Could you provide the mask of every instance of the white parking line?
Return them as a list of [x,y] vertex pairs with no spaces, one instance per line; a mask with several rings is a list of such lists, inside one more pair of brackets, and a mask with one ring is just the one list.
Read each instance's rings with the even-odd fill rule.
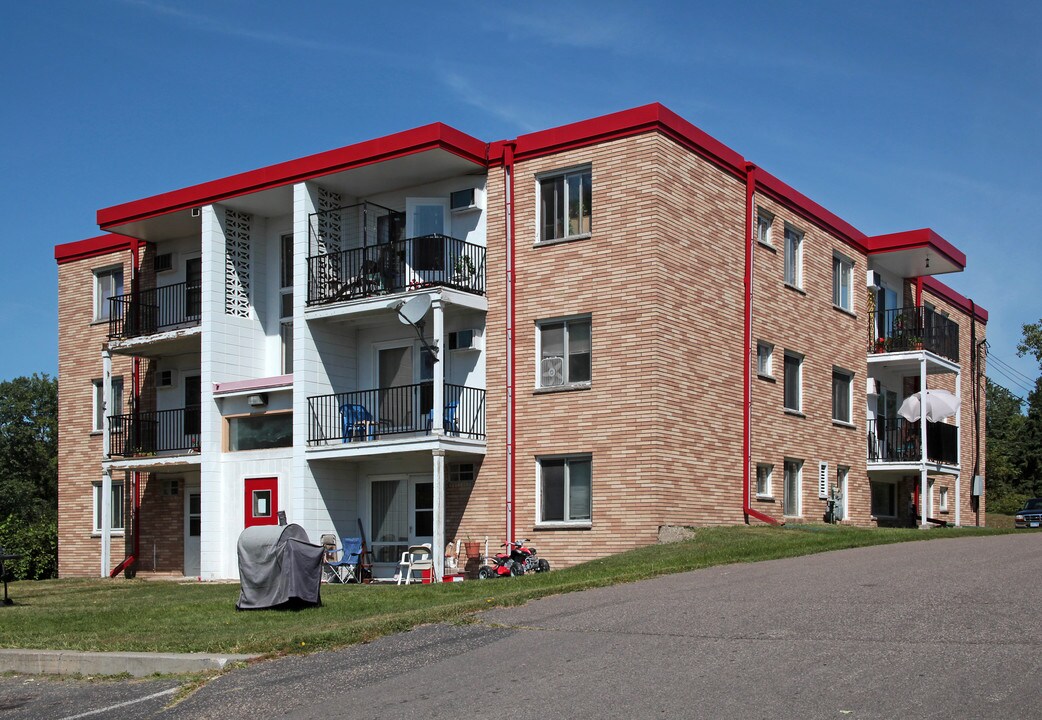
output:
[[175,693],[179,689],[175,687],[170,689],[158,692],[148,696],[124,702],[107,707],[60,719],[62,720],[76,720],[80,718],[84,718],[113,710]]

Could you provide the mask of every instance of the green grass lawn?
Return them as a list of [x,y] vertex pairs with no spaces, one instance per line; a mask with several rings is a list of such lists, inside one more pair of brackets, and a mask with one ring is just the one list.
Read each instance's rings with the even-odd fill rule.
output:
[[58,580],[12,583],[9,590],[15,605],[0,608],[0,647],[108,651],[220,652],[274,655],[339,647],[432,622],[462,620],[475,611],[489,607],[521,604],[535,598],[729,563],[761,561],[847,548],[907,541],[999,534],[1009,529],[869,529],[815,525],[811,526],[710,528],[697,530],[693,539],[679,543],[647,547],[546,574],[429,586],[335,585],[322,587],[322,606],[299,611],[235,611],[239,584],[217,583],[179,583],[139,580]]

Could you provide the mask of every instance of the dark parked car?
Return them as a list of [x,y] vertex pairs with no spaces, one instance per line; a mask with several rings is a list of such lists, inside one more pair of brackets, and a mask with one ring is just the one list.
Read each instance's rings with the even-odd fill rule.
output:
[[1026,501],[1024,507],[1015,514],[1015,528],[1038,528],[1042,527],[1042,498],[1034,498]]

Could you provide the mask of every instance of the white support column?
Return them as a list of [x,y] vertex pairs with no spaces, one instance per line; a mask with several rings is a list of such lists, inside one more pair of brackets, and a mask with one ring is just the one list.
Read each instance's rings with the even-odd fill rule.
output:
[[920,433],[921,455],[920,461],[921,473],[921,482],[919,507],[921,519],[920,526],[927,526],[928,474],[927,462],[928,454],[927,439],[926,394],[926,382],[927,378],[925,354],[921,354],[920,363],[920,407],[921,411],[920,422]]
[[432,298],[433,324],[433,344],[438,352],[438,362],[434,362],[433,373],[432,435],[441,435],[444,430],[445,396],[444,388],[445,376],[445,349],[447,344],[444,337],[444,315],[443,302],[439,295]]
[[[103,465],[103,472],[101,492],[101,529],[100,574],[102,578],[108,577],[110,571],[111,529],[111,471],[108,467]],[[102,350],[103,369],[102,412],[102,432],[103,454],[104,460],[108,460],[111,452],[110,443],[109,420],[111,393],[112,366],[111,353],[107,347]]]
[[439,579],[443,577],[444,569],[444,557],[446,544],[445,531],[445,451],[440,449],[432,451],[433,459],[433,526],[433,551],[436,575]]
[[961,480],[962,458],[961,450],[962,446],[961,440],[962,436],[961,413],[962,400],[961,393],[961,370],[956,372],[956,380],[955,385],[959,399],[959,404],[956,411],[955,417],[957,445],[957,452],[956,456],[960,465],[960,472],[956,475],[955,494],[955,524],[957,527],[961,526]]
[[955,523],[956,527],[961,527],[961,472],[956,475],[955,488]]

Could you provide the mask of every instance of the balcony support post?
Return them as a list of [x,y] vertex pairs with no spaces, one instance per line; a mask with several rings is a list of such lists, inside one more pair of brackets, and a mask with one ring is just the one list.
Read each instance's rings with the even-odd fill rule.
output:
[[925,354],[920,354],[920,384],[920,435],[921,455],[920,462],[921,482],[919,503],[920,519],[920,525],[925,527],[927,523],[928,485],[928,477],[927,460],[928,456],[927,437],[927,418],[925,396],[927,375]]
[[444,313],[443,302],[439,294],[432,297],[433,327],[433,344],[438,353],[437,362],[433,362],[433,404],[431,420],[431,430],[433,435],[441,435],[444,431],[445,397],[444,389],[445,377],[445,353],[446,343],[444,337]]
[[445,529],[445,451],[440,449],[432,450],[433,468],[433,546],[434,565],[437,578],[442,578],[444,571],[444,559],[446,546]]

